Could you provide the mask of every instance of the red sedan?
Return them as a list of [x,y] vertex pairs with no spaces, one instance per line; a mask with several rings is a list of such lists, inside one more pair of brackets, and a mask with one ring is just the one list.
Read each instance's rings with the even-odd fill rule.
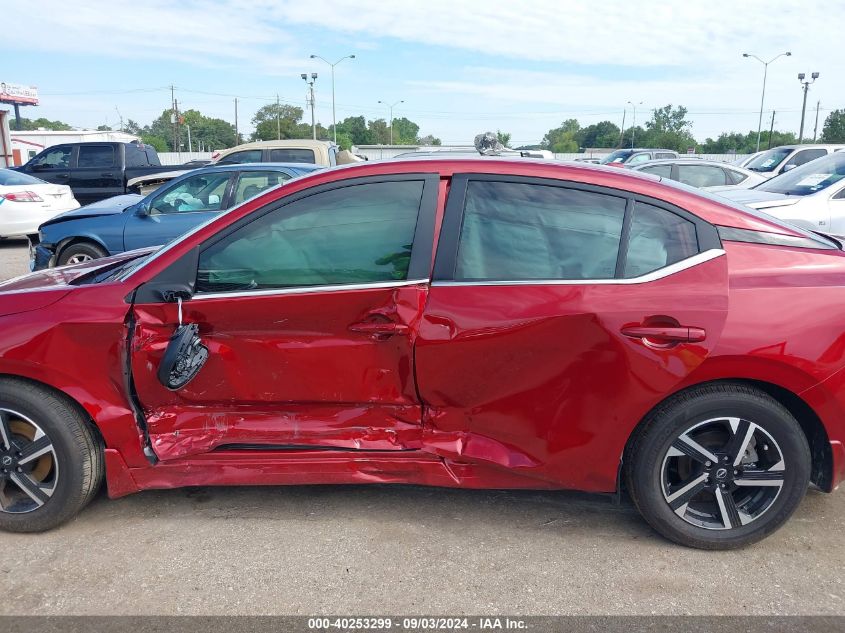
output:
[[54,527],[83,508],[105,477],[110,496],[177,486],[330,483],[406,483],[473,488],[575,489],[629,495],[651,526],[672,540],[699,548],[731,548],[759,540],[781,526],[798,506],[810,482],[828,492],[836,487],[845,472],[845,256],[838,243],[676,184],[624,171],[584,165],[480,158],[383,162],[333,169],[291,181],[224,214],[156,252],[133,252],[87,264],[40,272],[0,284],[0,528],[33,532]]

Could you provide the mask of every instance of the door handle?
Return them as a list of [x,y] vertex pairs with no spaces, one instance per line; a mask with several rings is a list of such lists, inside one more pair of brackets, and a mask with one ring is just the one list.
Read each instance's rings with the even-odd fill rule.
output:
[[62,173],[60,174],[55,174],[55,177],[58,178],[69,178],[69,174],[67,173]]
[[383,337],[386,338],[398,334],[406,334],[409,330],[409,326],[401,323],[391,322],[365,321],[352,324],[348,327],[350,331],[372,335],[379,338]]
[[107,172],[99,174],[104,177],[113,177],[115,173],[111,172]]
[[621,333],[626,336],[633,338],[637,338],[653,341],[660,344],[682,342],[699,342],[705,340],[706,336],[706,332],[703,328],[683,326],[632,326],[622,328]]

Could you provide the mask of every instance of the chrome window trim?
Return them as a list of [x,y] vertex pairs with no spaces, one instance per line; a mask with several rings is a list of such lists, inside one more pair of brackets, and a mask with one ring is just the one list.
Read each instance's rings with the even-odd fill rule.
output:
[[710,249],[665,267],[635,278],[586,279],[566,280],[545,279],[531,280],[510,280],[506,281],[492,280],[440,281],[433,282],[431,286],[463,286],[538,285],[624,285],[648,283],[667,277],[725,255],[725,251],[721,249]]
[[191,302],[196,301],[212,299],[254,297],[316,293],[317,292],[334,292],[354,290],[381,289],[396,288],[429,283],[430,279],[416,279],[414,280],[401,280],[385,282],[378,282],[351,284],[343,284],[278,288],[255,290],[207,293],[199,292],[192,297]]

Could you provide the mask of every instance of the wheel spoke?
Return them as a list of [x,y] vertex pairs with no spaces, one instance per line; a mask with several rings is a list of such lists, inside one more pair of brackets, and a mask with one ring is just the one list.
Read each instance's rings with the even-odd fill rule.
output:
[[42,456],[47,453],[52,451],[52,443],[46,435],[42,435],[41,437],[28,444],[21,452],[18,462],[20,465],[24,465]]
[[730,421],[733,435],[727,447],[727,452],[731,459],[733,466],[738,466],[741,462],[757,427],[746,420],[742,420],[735,418],[731,418]]
[[769,486],[778,487],[782,486],[784,482],[785,472],[782,461],[767,470],[749,469],[745,469],[733,482],[738,486]]
[[728,492],[723,492],[722,488],[716,487],[715,492],[716,498],[724,527],[728,529],[738,527],[745,524],[741,517],[732,495]]
[[706,486],[707,474],[703,474],[687,483],[681,488],[666,497],[667,501],[672,509],[672,510],[681,515],[686,511],[686,507],[690,500],[702,491]]
[[11,433],[9,425],[9,415],[7,412],[0,410],[0,442],[2,442],[3,449],[8,450],[11,448]]
[[42,488],[25,473],[20,473],[14,472],[9,474],[11,480],[40,507],[49,499],[49,494],[45,492]]
[[712,462],[718,462],[718,457],[708,450],[700,445],[687,435],[683,433],[672,445],[669,455],[674,456],[681,454],[685,455],[701,463]]

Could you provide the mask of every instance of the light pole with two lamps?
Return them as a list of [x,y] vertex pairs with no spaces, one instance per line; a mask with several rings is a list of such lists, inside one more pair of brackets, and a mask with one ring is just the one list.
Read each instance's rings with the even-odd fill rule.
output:
[[392,104],[379,100],[378,103],[388,106],[389,110],[389,122],[390,145],[393,145],[393,132],[392,128],[393,118],[393,108],[397,105],[404,102],[404,100],[399,100]]
[[316,139],[315,107],[314,86],[315,81],[318,77],[318,73],[311,73],[311,81],[309,81],[308,73],[302,73],[301,77],[309,87],[312,128],[312,136],[315,141]]
[[813,72],[811,75],[811,81],[805,81],[806,73],[799,73],[798,76],[799,81],[802,85],[803,93],[804,91],[803,102],[801,120],[798,143],[802,143],[803,139],[803,135],[807,100],[807,94],[809,89],[809,85],[815,82],[815,81],[819,76],[819,72]]
[[312,59],[319,59],[328,64],[331,68],[332,96],[333,131],[334,132],[333,137],[335,144],[337,143],[336,120],[335,91],[335,82],[334,67],[347,59],[355,59],[355,54],[351,54],[343,57],[333,63],[318,55],[313,54],[309,56]]
[[643,103],[642,101],[635,103],[628,100],[628,104],[632,105],[633,109],[633,117],[631,129],[632,136],[631,147],[633,150],[634,146],[635,135],[636,119],[636,109],[638,105],[642,105]]

